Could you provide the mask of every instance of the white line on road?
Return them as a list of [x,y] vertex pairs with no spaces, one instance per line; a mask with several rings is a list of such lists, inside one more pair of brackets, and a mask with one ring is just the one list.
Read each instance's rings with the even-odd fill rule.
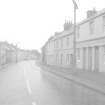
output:
[[[23,70],[26,83],[27,89],[29,94],[32,95],[32,91],[29,80],[27,77],[25,68],[24,70]],[[34,102],[32,102],[32,105],[38,105]]]
[[28,78],[26,81],[27,89],[30,95],[31,93],[32,95],[32,90],[29,83],[29,82]]
[[24,75],[26,83],[27,89],[29,94],[32,94],[32,90],[30,86],[29,79],[27,77],[25,69],[22,71],[24,71]]
[[38,105],[34,102],[32,102],[32,105]]

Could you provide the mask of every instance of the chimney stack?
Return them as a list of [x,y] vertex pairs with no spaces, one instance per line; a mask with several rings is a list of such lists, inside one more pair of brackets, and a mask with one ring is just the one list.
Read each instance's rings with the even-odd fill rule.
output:
[[97,13],[96,9],[95,8],[92,10],[88,10],[87,13],[87,18],[89,18],[93,16]]
[[64,26],[64,30],[69,30],[72,26],[73,25],[71,21],[65,21]]

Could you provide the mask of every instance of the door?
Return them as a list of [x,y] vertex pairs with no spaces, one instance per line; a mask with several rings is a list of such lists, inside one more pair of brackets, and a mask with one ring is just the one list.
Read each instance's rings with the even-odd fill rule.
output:
[[95,64],[94,67],[95,65],[94,70],[95,71],[97,71],[95,72],[99,71],[99,47],[97,45],[95,48],[95,56],[94,60]]
[[70,62],[71,68],[73,65],[73,56],[74,55],[70,54]]
[[90,46],[88,49],[88,70],[91,71],[92,71],[92,48]]
[[61,54],[61,66],[63,63],[63,54]]
[[83,69],[86,69],[86,48],[83,48]]

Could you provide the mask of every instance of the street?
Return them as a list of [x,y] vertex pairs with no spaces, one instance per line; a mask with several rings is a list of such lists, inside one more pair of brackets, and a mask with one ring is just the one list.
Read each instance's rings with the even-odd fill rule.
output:
[[43,70],[35,64],[35,61],[24,61],[22,62],[18,62],[17,64],[13,64],[4,69],[0,71],[0,105],[69,105],[71,104],[70,95],[70,82],[65,80],[62,78],[58,77],[55,75],[49,72]]

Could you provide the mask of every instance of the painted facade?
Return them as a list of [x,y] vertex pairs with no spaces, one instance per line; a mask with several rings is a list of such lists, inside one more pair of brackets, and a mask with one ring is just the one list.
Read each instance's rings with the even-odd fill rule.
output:
[[[92,71],[96,72],[98,71],[102,72],[105,71],[105,10],[100,11],[98,12],[94,10],[92,10],[87,12],[87,19],[77,24],[76,29],[76,63],[77,68],[79,68],[88,71]],[[55,35],[50,38],[45,44],[42,52],[44,53],[44,57],[43,57],[46,64],[50,65],[68,67],[72,67],[73,53],[73,24],[71,23],[65,23],[64,27],[64,31],[63,31],[59,33],[55,33]],[[65,27],[66,25],[66,29]]]

